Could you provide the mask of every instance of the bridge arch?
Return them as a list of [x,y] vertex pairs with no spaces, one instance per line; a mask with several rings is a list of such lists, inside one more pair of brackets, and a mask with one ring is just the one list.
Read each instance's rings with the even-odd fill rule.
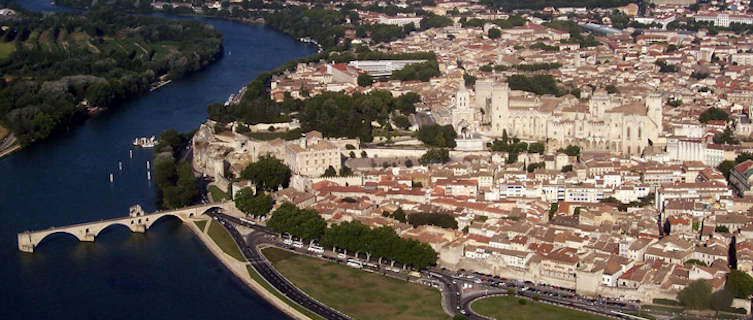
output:
[[96,232],[92,232],[92,234],[96,237],[98,237],[102,232],[106,230],[111,229],[114,227],[120,226],[124,227],[131,232],[133,232],[133,227],[123,222],[113,222],[102,227],[98,230]]
[[203,210],[200,215],[204,215],[208,212],[212,210],[222,210],[224,209],[220,206],[213,206],[203,209]]
[[66,237],[70,236],[74,238],[79,241],[83,241],[83,240],[80,236],[75,233],[68,230],[58,230],[44,235],[36,241],[32,241],[33,248],[37,248],[45,242],[45,240],[46,240],[52,236],[62,235],[66,235]]
[[[162,220],[166,217],[172,217],[176,218],[180,221],[182,222],[186,222],[186,220],[181,215],[173,213],[166,213],[156,217],[152,216],[152,217],[149,216],[141,217],[141,223],[146,226],[146,229],[148,229],[154,224],[158,221]],[[185,216],[192,217],[193,217],[193,213],[189,213]]]

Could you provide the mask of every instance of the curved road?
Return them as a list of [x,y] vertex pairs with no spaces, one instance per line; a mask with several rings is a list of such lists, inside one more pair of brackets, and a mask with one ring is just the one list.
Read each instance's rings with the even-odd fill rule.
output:
[[335,320],[350,320],[349,317],[334,310],[308,296],[275,271],[258,250],[258,246],[263,239],[260,235],[249,237],[250,243],[246,242],[234,224],[238,224],[261,231],[265,234],[271,233],[255,225],[251,225],[231,216],[215,211],[206,213],[223,224],[225,228],[230,234],[241,249],[245,257],[259,274],[263,278],[278,291],[294,302],[307,309],[326,319]]

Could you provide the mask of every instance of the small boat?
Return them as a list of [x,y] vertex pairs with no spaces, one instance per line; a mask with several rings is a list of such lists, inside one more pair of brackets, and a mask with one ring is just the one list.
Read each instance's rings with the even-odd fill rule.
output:
[[157,139],[153,136],[148,138],[147,137],[143,137],[134,139],[133,144],[135,146],[141,147],[144,148],[153,148],[157,143]]

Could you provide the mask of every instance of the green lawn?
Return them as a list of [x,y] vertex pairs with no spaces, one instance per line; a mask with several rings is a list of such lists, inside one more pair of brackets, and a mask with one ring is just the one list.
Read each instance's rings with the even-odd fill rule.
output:
[[216,222],[212,222],[209,227],[208,234],[213,240],[224,252],[233,257],[239,261],[246,261],[242,254],[235,242],[229,234],[222,225]]
[[201,232],[202,231],[203,231],[206,225],[207,221],[203,221],[203,220],[201,221],[194,221],[194,222]]
[[441,296],[438,290],[364,271],[310,257],[299,255],[276,248],[267,248],[262,252],[280,273],[302,290],[319,301],[356,319],[408,319],[412,320],[429,319],[446,319],[451,318],[443,312],[441,305]]
[[253,279],[262,286],[268,291],[280,299],[293,308],[302,313],[308,317],[314,320],[325,320],[314,313],[292,301],[280,293],[268,283],[258,274],[254,268],[247,264],[247,269],[252,279]]
[[607,318],[588,313],[578,311],[524,299],[525,305],[519,302],[522,298],[506,296],[496,296],[479,300],[474,302],[471,307],[474,311],[482,315],[492,317],[498,320],[550,320],[606,320]]
[[230,195],[224,192],[218,187],[214,185],[210,185],[208,189],[212,197],[213,201],[218,202],[219,202],[230,199]]
[[10,56],[16,49],[15,43],[13,42],[0,42],[0,58],[6,58]]

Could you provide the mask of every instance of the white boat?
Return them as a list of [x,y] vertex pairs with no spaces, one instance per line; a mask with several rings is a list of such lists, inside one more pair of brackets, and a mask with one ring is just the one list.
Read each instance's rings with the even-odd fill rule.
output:
[[153,136],[148,138],[147,137],[143,137],[134,139],[133,144],[135,146],[141,147],[144,148],[153,148],[157,143],[157,139]]

